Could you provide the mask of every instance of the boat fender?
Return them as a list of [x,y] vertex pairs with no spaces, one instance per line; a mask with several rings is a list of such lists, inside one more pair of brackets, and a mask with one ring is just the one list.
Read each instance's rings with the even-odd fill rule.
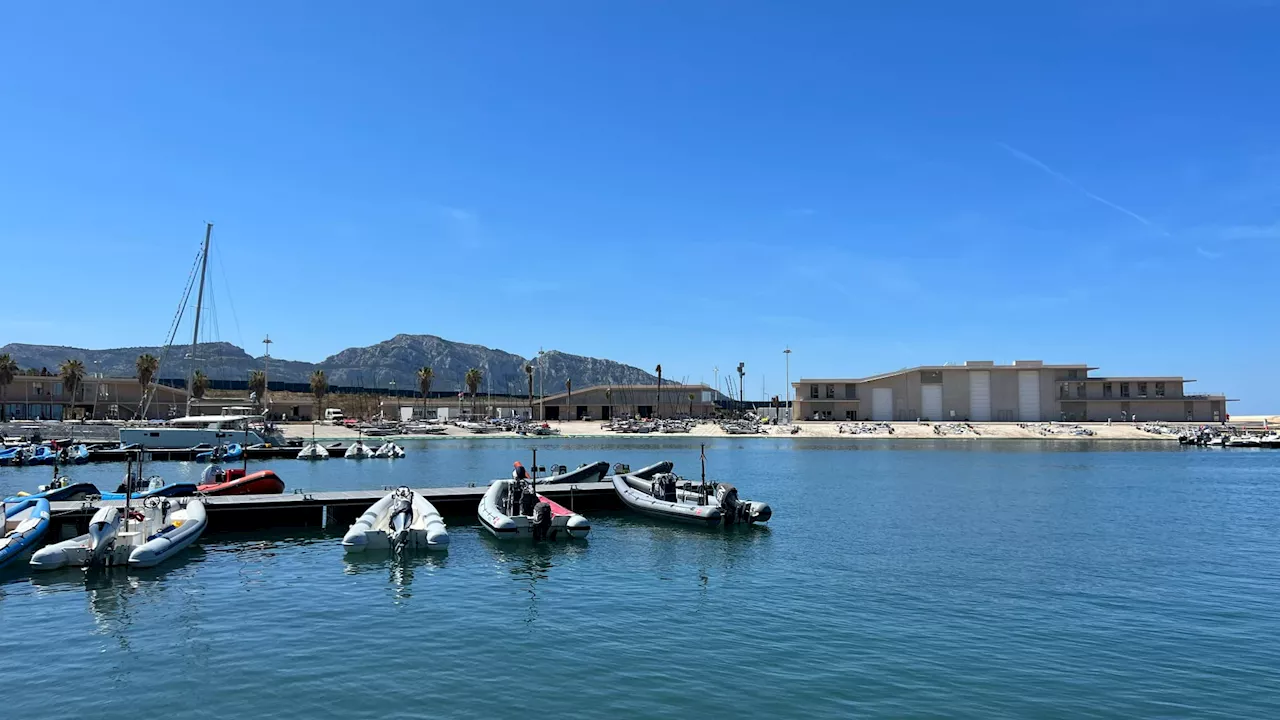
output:
[[547,539],[554,536],[554,532],[552,529],[552,516],[550,506],[547,502],[537,502],[529,513],[532,517],[532,534],[533,540],[537,541]]

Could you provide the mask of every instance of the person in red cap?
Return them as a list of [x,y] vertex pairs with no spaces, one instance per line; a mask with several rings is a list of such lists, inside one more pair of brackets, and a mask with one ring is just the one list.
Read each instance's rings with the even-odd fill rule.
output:
[[513,479],[522,480],[529,478],[527,472],[519,460],[513,463],[514,470],[513,471]]

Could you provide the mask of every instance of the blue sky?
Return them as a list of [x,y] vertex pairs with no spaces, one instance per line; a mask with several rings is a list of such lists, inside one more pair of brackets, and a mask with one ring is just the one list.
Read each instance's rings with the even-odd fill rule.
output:
[[163,342],[207,219],[214,222],[218,338],[250,347],[270,332],[276,356],[308,360],[403,333],[430,333],[529,355],[541,347],[611,358],[698,382],[745,360],[749,395],[783,393],[783,346],[793,347],[791,377],[857,376],[905,366],[971,359],[1084,361],[1109,374],[1182,374],[1200,380],[1194,388],[1241,398],[1233,413],[1280,411],[1280,391],[1271,372],[1280,334],[1273,306],[1280,255],[1279,7],[1266,1],[918,3],[583,2],[22,3],[5,6],[0,34],[0,233],[8,283],[0,341],[106,347]]

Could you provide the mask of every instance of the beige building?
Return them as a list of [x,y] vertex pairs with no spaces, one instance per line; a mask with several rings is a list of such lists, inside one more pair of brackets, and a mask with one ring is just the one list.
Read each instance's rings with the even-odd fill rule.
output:
[[614,417],[637,416],[648,418],[670,418],[686,416],[704,417],[714,413],[716,394],[710,386],[663,383],[660,394],[657,385],[600,385],[547,396],[534,404],[534,415],[536,419],[545,411],[545,420],[576,420],[586,418],[594,420],[607,420]]
[[988,422],[1093,421],[1172,421],[1217,422],[1227,420],[1226,396],[1185,393],[1185,383],[1195,382],[1181,377],[1090,377],[1089,372],[1098,369],[1082,364],[1046,364],[1036,359],[1000,366],[991,361],[970,361],[960,365],[920,366],[863,378],[803,379],[793,384],[797,420],[958,421]]
[[[112,377],[85,377],[76,389],[74,399],[66,391],[61,376],[52,375],[18,375],[3,391],[4,417],[8,420],[114,419],[129,420],[139,417],[142,389],[136,378]],[[183,390],[161,385],[153,385],[153,398],[147,410],[147,419],[161,419],[180,416],[185,413],[187,393]]]

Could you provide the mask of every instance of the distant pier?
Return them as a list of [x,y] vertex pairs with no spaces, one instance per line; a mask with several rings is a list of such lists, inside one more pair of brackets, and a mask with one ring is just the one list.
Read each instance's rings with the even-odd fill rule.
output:
[[[300,528],[347,527],[373,503],[387,494],[391,488],[377,490],[300,492],[269,495],[215,496],[199,498],[206,504],[209,521],[207,533],[254,530],[283,530]],[[609,511],[624,509],[610,481],[538,485],[538,493],[576,512]],[[477,507],[488,485],[472,487],[414,488],[417,492],[434,505],[447,520],[468,524],[476,521]],[[99,501],[64,501],[51,503],[52,516],[51,539],[70,537],[87,531],[89,520],[99,507],[123,506],[125,502],[117,500]]]

